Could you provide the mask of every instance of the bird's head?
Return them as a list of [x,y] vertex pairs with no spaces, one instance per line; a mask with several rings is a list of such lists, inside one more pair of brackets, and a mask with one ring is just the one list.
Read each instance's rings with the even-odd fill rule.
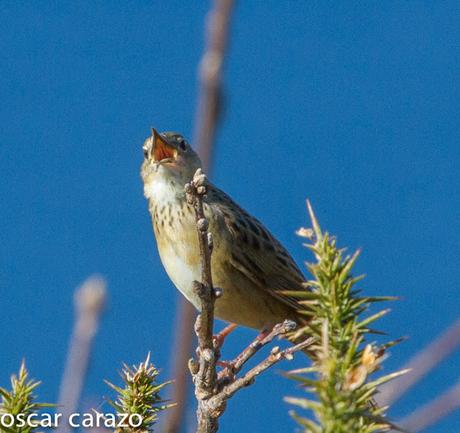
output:
[[198,156],[189,143],[184,138],[181,134],[173,132],[165,132],[159,133],[152,127],[152,135],[147,138],[143,145],[144,160],[141,169],[141,175],[145,185],[162,180],[169,180],[176,181],[182,186],[191,180],[197,169],[201,167],[201,162]]

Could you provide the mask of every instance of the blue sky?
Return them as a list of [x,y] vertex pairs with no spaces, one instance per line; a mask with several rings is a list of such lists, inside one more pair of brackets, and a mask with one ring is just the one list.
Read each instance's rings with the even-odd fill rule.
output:
[[[457,2],[312,2],[271,0],[262,2],[240,2],[235,12],[225,76],[225,116],[217,138],[213,180],[262,221],[277,235],[300,263],[310,258],[293,232],[306,223],[305,199],[310,197],[323,227],[338,235],[341,246],[364,249],[357,270],[368,275],[363,284],[366,293],[401,296],[380,326],[393,337],[408,335],[410,339],[393,350],[385,371],[395,369],[457,318],[460,312],[459,283],[460,134],[458,69],[460,49],[459,6]],[[209,2],[150,1],[124,2],[17,1],[0,3],[1,93],[0,198],[0,287],[2,291],[0,339],[1,385],[25,356],[34,376],[43,380],[42,397],[55,402],[71,326],[73,289],[90,274],[98,271],[109,279],[110,301],[97,340],[85,394],[86,401],[99,402],[106,390],[102,378],[114,379],[121,362],[139,362],[149,349],[167,380],[176,292],[159,263],[139,174],[143,141],[151,127],[191,134],[197,88],[196,69],[203,45],[203,21]],[[222,421],[221,432],[245,431],[270,433],[295,429],[280,396],[299,392],[273,371],[232,401]],[[393,411],[394,416],[406,414],[460,378],[458,352],[415,388]],[[233,353],[254,334],[243,330],[228,343],[228,353]],[[460,420],[457,412],[429,431],[451,432]]]

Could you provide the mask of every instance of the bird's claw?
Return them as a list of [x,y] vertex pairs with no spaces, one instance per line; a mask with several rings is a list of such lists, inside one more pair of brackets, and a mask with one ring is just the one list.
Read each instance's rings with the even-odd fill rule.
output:
[[214,346],[216,349],[220,349],[223,345],[227,336],[238,326],[235,324],[230,324],[217,334],[213,335],[213,342]]
[[230,383],[234,381],[236,377],[235,366],[235,361],[219,361],[218,360],[217,365],[222,368],[222,372],[218,376],[226,383]]

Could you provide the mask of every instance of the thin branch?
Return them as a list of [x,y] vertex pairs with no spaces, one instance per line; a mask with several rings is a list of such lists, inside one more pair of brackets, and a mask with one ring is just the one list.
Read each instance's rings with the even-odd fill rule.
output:
[[376,397],[378,404],[382,406],[390,406],[399,399],[412,387],[418,382],[444,359],[450,355],[456,348],[460,346],[460,318],[453,324],[447,330],[426,347],[418,353],[401,368],[411,370],[410,372],[399,379],[382,386],[380,392]]
[[[239,390],[255,382],[256,377],[277,363],[282,360],[291,360],[294,353],[304,349],[311,345],[315,339],[309,338],[303,342],[288,348],[280,351],[278,346],[275,346],[271,351],[270,355],[257,365],[250,370],[242,377],[223,387],[221,391],[210,400],[210,405],[216,407],[220,407],[232,396]],[[263,343],[262,347],[269,343],[268,341]],[[283,324],[279,324],[275,326],[283,326]]]
[[238,374],[246,363],[248,361],[262,348],[273,341],[277,337],[283,336],[292,331],[296,328],[296,323],[288,320],[280,324],[275,325],[271,331],[266,335],[256,337],[247,348],[232,361],[228,363],[227,368],[220,372],[218,377],[220,381],[225,381],[226,377],[229,376]]
[[201,312],[195,323],[195,331],[198,338],[198,365],[193,367],[195,390],[195,394],[198,401],[197,417],[198,421],[198,433],[216,433],[218,428],[218,418],[210,416],[205,407],[207,400],[214,394],[217,382],[216,364],[219,356],[219,350],[214,347],[213,338],[214,306],[216,295],[213,286],[211,269],[212,237],[208,235],[208,221],[205,217],[204,211],[203,198],[207,191],[207,179],[199,168],[190,183],[185,185],[186,197],[187,202],[193,205],[195,212],[200,254],[201,268],[201,282],[195,281],[194,289],[201,301]]
[[[94,276],[87,279],[75,292],[74,298],[76,317],[75,323],[70,343],[64,372],[60,388],[59,401],[58,407],[62,408],[63,419],[67,420],[71,414],[77,411],[86,375],[92,347],[94,339],[98,329],[100,317],[106,300],[106,284],[105,280],[99,277]],[[72,429],[68,423],[63,422],[59,425],[57,433],[69,433]]]
[[193,344],[195,339],[193,328],[196,317],[196,311],[193,305],[188,302],[182,295],[177,298],[177,303],[175,319],[174,341],[170,357],[172,365],[171,370],[174,381],[171,391],[170,400],[177,404],[165,413],[163,433],[178,433],[181,431],[185,416],[186,405],[189,395],[190,376],[187,368],[187,364],[192,352]]
[[228,42],[230,22],[234,5],[234,0],[214,0],[212,9],[209,13],[206,19],[206,46],[205,51],[199,65],[199,73],[200,85],[194,142],[198,147],[198,152],[202,160],[204,169],[208,172],[210,166],[212,150],[212,145],[215,138],[216,129],[222,108],[222,82],[223,68]]
[[412,433],[420,432],[436,423],[460,407],[460,381],[445,392],[430,402],[416,410],[411,414],[398,423],[404,431],[408,431]]
[[197,393],[204,398],[209,398],[213,393],[217,381],[216,366],[218,350],[214,347],[213,337],[214,307],[216,296],[213,285],[211,268],[212,236],[208,232],[208,221],[205,216],[204,209],[203,198],[207,191],[207,179],[199,168],[194,176],[193,181],[185,186],[186,196],[187,202],[194,206],[199,245],[201,266],[201,282],[195,282],[194,290],[199,296],[201,303],[200,314],[197,319],[195,326],[195,331],[198,337],[199,349],[199,357],[200,363],[198,371],[195,377],[197,379],[195,383]]
[[[200,84],[196,115],[194,139],[205,171],[209,173],[212,159],[212,149],[222,105],[222,73],[228,39],[230,23],[234,2],[233,0],[215,0],[213,6],[206,19],[206,47],[199,68],[199,78]],[[167,433],[179,433],[183,421],[188,392],[188,386],[187,363],[192,350],[193,336],[193,325],[196,315],[194,307],[182,297],[179,297],[176,315],[176,324],[173,363],[173,374],[175,380],[174,392],[171,399],[178,404],[168,412],[163,431]]]

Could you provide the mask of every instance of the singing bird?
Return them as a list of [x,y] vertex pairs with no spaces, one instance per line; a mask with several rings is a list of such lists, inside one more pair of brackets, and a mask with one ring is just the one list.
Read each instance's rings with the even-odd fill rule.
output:
[[[303,323],[296,298],[285,295],[285,291],[305,290],[303,285],[305,278],[288,252],[281,244],[262,224],[233,201],[226,193],[210,183],[204,201],[204,210],[213,238],[213,252],[211,258],[213,285],[222,289],[224,294],[216,300],[215,314],[219,319],[235,324],[260,330],[266,330],[287,319]],[[182,135],[172,132],[157,133],[154,129],[152,135],[146,139],[143,146],[144,156],[141,173],[144,184],[144,193],[148,201],[160,258],[169,277],[182,294],[199,310],[201,302],[193,289],[193,280],[200,281],[201,273],[199,248],[194,209],[186,200],[184,188],[201,164],[199,157]]]

